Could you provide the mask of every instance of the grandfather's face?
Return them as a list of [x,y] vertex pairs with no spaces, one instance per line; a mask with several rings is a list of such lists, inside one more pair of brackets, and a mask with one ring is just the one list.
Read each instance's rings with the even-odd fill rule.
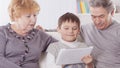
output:
[[105,8],[101,7],[90,7],[91,15],[93,21],[95,26],[97,27],[95,28],[102,30],[108,27],[111,23],[112,16],[112,12],[110,13],[107,12]]
[[28,32],[33,29],[36,23],[37,17],[37,13],[33,13],[35,14],[24,14],[20,17],[16,19],[16,23],[18,24],[18,28],[27,32]]

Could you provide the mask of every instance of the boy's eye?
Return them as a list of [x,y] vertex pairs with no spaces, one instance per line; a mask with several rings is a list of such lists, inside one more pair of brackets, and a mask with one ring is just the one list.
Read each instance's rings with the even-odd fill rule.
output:
[[75,27],[71,29],[76,30],[79,28]]

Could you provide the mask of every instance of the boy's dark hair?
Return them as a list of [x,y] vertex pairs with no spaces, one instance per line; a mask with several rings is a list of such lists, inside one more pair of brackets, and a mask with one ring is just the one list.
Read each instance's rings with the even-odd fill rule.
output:
[[68,21],[74,22],[78,24],[78,27],[80,27],[80,21],[78,17],[74,14],[69,12],[66,13],[61,16],[60,17],[58,21],[58,27],[60,28],[63,22],[67,21],[70,22]]

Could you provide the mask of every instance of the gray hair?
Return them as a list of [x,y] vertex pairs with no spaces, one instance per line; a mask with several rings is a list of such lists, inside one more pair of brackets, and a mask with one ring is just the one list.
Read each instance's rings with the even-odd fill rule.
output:
[[114,5],[112,1],[110,0],[90,0],[89,3],[90,7],[102,7],[106,9],[108,13],[113,11],[114,9]]

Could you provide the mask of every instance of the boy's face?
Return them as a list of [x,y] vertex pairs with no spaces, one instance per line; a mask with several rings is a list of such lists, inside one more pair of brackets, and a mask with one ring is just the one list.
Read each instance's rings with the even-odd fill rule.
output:
[[62,23],[61,27],[58,27],[58,31],[61,35],[61,36],[64,41],[71,42],[75,41],[80,31],[80,28],[76,22],[74,22],[68,21],[70,22],[66,21]]

